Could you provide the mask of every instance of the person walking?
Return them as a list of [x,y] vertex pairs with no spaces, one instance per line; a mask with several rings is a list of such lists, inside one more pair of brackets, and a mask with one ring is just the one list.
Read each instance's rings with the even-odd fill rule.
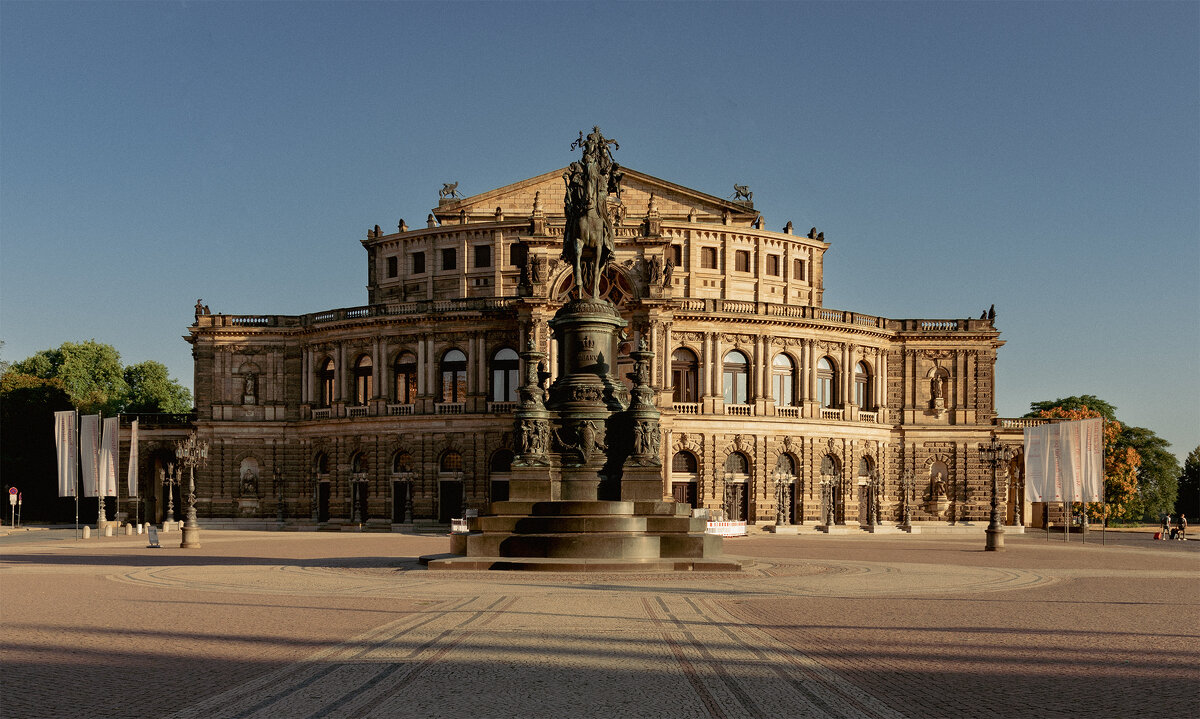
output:
[[1163,515],[1160,536],[1160,540],[1167,540],[1170,532],[1170,514]]
[[1178,520],[1177,525],[1179,533],[1179,540],[1186,540],[1186,533],[1187,523],[1186,516],[1181,513]]

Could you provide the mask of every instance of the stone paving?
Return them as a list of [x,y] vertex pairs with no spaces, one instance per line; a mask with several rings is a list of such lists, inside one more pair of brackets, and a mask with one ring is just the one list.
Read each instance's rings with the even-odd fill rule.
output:
[[1200,716],[1200,543],[1046,541],[1041,535],[1010,536],[1006,553],[984,553],[980,537],[756,536],[726,541],[726,553],[745,559],[744,572],[586,575],[425,571],[415,557],[446,550],[447,538],[398,535],[205,531],[201,550],[178,549],[178,535],[163,535],[163,549],[146,549],[143,536],[80,540],[50,532],[43,540],[0,538],[1,717],[156,716],[177,719],[227,717],[935,717]]

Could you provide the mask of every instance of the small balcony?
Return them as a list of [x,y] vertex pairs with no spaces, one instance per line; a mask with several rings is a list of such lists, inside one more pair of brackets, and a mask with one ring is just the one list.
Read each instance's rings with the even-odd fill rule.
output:
[[860,410],[858,413],[858,420],[862,422],[874,423],[878,422],[878,411],[870,411]]
[[387,416],[407,416],[415,414],[415,404],[388,404],[386,407],[386,412]]
[[700,403],[678,402],[673,402],[672,408],[677,414],[684,415],[700,415]]
[[487,412],[494,414],[510,414],[514,413],[517,406],[517,402],[493,402],[489,401],[487,404]]
[[439,415],[460,415],[465,413],[465,402],[451,402],[449,403],[435,403],[435,413]]
[[736,416],[753,416],[753,406],[748,404],[734,404],[732,405],[725,405],[725,414]]
[[347,406],[347,416],[351,418],[360,418],[368,416],[368,406],[364,405],[359,405],[355,406]]
[[312,408],[312,419],[329,419],[332,415],[332,408],[327,407],[323,408]]
[[793,406],[779,406],[775,408],[777,416],[787,418],[798,419],[800,416],[800,408]]
[[820,417],[824,420],[837,420],[839,421],[844,419],[844,410],[840,408],[830,408],[822,407],[820,410]]

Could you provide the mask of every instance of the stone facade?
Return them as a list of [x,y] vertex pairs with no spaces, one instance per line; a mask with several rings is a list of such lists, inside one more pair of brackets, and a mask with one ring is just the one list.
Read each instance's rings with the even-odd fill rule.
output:
[[[615,361],[618,378],[633,368],[628,354],[644,337],[655,354],[651,370],[656,403],[662,414],[662,494],[755,523],[818,521],[823,480],[832,488],[837,522],[865,522],[867,491],[877,485],[881,520],[899,521],[904,484],[913,520],[985,520],[990,496],[990,469],[980,464],[976,447],[995,436],[1019,444],[1020,422],[996,419],[994,389],[996,351],[1003,343],[991,319],[893,319],[824,307],[822,275],[829,242],[817,231],[770,230],[750,202],[725,200],[626,169],[620,204],[616,260],[605,272],[602,290],[621,309],[628,337]],[[209,314],[200,306],[188,335],[195,361],[196,429],[212,445],[208,464],[196,474],[199,516],[386,527],[400,523],[443,522],[505,496],[513,450],[513,414],[522,373],[518,336],[531,327],[550,382],[557,375],[555,341],[547,323],[564,301],[571,271],[562,260],[564,170],[555,171],[469,198],[443,198],[421,226],[366,233],[368,305],[297,316]],[[144,471],[154,476],[159,460],[146,455]]]

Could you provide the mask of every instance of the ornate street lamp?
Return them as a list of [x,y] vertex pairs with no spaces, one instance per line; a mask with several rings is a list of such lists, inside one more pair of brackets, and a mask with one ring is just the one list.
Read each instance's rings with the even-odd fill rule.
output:
[[728,471],[723,474],[723,482],[722,489],[723,495],[721,507],[722,517],[722,521],[731,521],[729,513],[733,503],[732,490],[733,473]]
[[911,496],[913,492],[915,479],[912,471],[906,471],[901,475],[900,488],[903,503],[902,507],[902,526],[911,526]]
[[176,456],[181,468],[187,466],[189,474],[189,480],[186,516],[182,534],[181,548],[197,548],[201,546],[199,542],[200,529],[197,521],[195,505],[195,493],[194,470],[197,465],[202,465],[207,461],[208,443],[198,439],[196,431],[191,431],[187,438],[176,443]]
[[1004,532],[999,513],[998,498],[999,489],[998,484],[998,468],[1002,465],[1006,466],[1012,457],[1014,451],[1009,447],[1001,444],[997,438],[993,437],[987,446],[981,443],[978,448],[981,463],[991,466],[992,474],[992,484],[990,521],[986,531],[985,551],[1000,551],[1004,550],[1003,536]]
[[179,478],[176,472],[176,468],[174,462],[168,462],[166,470],[162,473],[161,480],[162,485],[166,488],[166,492],[168,499],[168,509],[165,521],[169,523],[174,523],[173,508],[173,487],[179,484]]
[[777,510],[776,525],[778,527],[789,523],[787,517],[787,513],[784,506],[785,498],[785,481],[790,475],[781,469],[777,468],[773,474],[775,482],[775,490]]
[[821,523],[827,527],[833,524],[833,491],[834,479],[828,477],[819,481],[821,492]]

